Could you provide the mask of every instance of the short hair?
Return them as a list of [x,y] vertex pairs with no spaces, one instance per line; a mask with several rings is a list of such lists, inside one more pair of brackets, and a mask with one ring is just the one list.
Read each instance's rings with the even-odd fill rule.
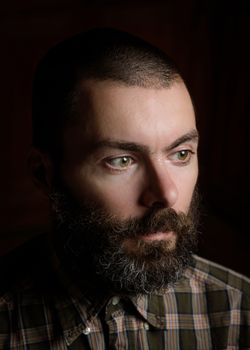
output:
[[180,79],[180,74],[171,59],[162,51],[142,39],[125,32],[110,28],[97,28],[76,35],[58,44],[50,49],[38,66],[34,76],[33,84],[32,107],[33,137],[33,145],[53,158],[58,156],[61,148],[61,136],[63,128],[70,122],[71,118],[76,111],[77,101],[81,82],[88,79],[102,81],[111,80],[129,86],[153,87],[157,88],[168,87],[175,81]]

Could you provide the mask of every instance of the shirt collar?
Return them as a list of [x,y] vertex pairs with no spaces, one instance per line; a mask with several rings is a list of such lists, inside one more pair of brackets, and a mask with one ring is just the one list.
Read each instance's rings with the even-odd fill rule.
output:
[[160,292],[149,295],[144,295],[137,297],[132,297],[131,300],[134,305],[139,313],[145,320],[149,324],[153,327],[159,329],[167,329],[172,328],[176,317],[176,324],[178,324],[178,318],[176,300],[175,293],[176,295],[176,289],[182,290],[184,287],[184,291],[187,286],[188,286],[189,282],[185,272],[181,278],[175,284],[171,285],[166,289]]
[[96,291],[89,285],[87,283],[80,287],[74,282],[74,280],[68,272],[60,262],[56,254],[53,254],[52,261],[59,284],[63,287],[64,292],[61,297],[56,296],[55,301],[55,306],[57,310],[59,321],[67,344],[69,345],[83,333],[86,328],[89,321],[97,316],[110,297],[107,294]]

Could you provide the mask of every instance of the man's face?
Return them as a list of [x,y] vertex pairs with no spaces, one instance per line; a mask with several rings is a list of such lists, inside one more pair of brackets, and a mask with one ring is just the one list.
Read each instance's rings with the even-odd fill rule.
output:
[[[151,215],[155,215],[145,229],[141,229],[136,235],[124,235],[119,243],[126,255],[143,258],[143,249],[148,249],[152,246],[157,247],[171,254],[176,248],[178,237],[174,228],[170,225],[165,226],[156,222],[164,220],[161,216],[157,218],[158,214],[170,208],[174,212],[188,214],[198,174],[197,157],[197,144],[198,140],[192,103],[184,84],[180,82],[174,83],[170,88],[154,89],[139,87],[128,87],[112,82],[89,82],[83,85],[75,123],[65,129],[63,141],[64,146],[61,173],[61,183],[80,208],[96,208],[114,221],[123,222],[134,219],[139,220]],[[148,232],[151,226],[153,231]],[[148,256],[153,254],[149,251]]]
[[[186,213],[189,207],[198,174],[197,159],[197,135],[193,107],[188,93],[183,83],[177,83],[168,89],[149,89],[138,87],[127,87],[107,82],[95,82],[84,87],[85,98],[80,103],[80,116],[79,121],[65,132],[64,139],[63,180],[72,193],[79,201],[83,199],[97,204],[111,214],[119,218],[140,217],[144,216],[155,203],[161,207],[170,207],[178,212],[182,211]],[[165,238],[159,234],[150,238],[154,239]]]

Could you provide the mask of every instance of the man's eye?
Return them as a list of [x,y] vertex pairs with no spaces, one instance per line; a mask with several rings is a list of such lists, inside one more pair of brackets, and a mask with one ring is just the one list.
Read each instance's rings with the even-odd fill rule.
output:
[[177,151],[177,155],[178,159],[182,161],[188,159],[186,158],[190,157],[191,153],[187,150],[182,150],[178,152]]
[[121,156],[123,157],[118,157],[109,159],[106,161],[109,166],[113,168],[119,169],[123,169],[128,167],[133,163],[133,159],[131,157],[127,156]]
[[184,163],[184,164],[189,162],[194,152],[190,150],[180,150],[173,154],[170,158],[174,161],[178,163]]

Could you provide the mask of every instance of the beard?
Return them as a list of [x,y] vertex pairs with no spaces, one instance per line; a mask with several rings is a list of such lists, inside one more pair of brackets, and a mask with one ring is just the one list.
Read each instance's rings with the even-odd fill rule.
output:
[[[144,294],[149,294],[162,291],[180,279],[185,269],[193,263],[192,253],[197,244],[198,204],[198,193],[195,189],[188,213],[177,213],[171,208],[152,207],[143,218],[119,219],[92,203],[78,202],[65,188],[53,192],[50,197],[51,198],[55,224],[54,245],[58,255],[68,269],[77,276],[84,276],[83,281],[77,281],[81,284],[86,281],[96,287],[101,286],[114,293],[135,295]],[[172,232],[171,239],[154,240],[146,239],[150,234],[158,232]]]

